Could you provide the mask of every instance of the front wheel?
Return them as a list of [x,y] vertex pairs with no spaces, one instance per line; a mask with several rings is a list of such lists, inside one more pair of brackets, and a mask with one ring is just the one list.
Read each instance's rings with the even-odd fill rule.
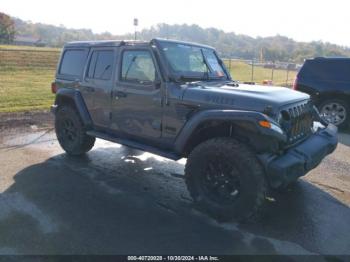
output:
[[185,177],[187,186],[191,195],[198,207],[218,219],[222,221],[232,220],[241,221],[247,220],[257,214],[265,201],[266,187],[265,175],[262,167],[252,150],[244,144],[238,142],[231,138],[215,138],[204,142],[196,147],[189,155],[185,169]]
[[69,106],[63,106],[58,109],[56,114],[55,123],[55,129],[57,138],[59,143],[64,150],[70,155],[78,156],[83,154],[91,150],[94,145],[95,141],[95,137],[88,136],[85,131],[84,126],[81,120],[79,115],[76,110]]

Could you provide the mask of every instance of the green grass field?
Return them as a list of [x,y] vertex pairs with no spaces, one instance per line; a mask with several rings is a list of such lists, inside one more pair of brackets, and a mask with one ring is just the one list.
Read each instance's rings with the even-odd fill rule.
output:
[[[51,92],[51,83],[54,79],[55,69],[60,53],[60,49],[54,48],[29,47],[0,45],[0,113],[7,112],[18,112],[38,110],[47,110],[54,100],[54,96]],[[231,66],[231,74],[235,80],[244,81],[251,81],[251,66],[242,61],[232,61]],[[260,83],[266,79],[271,79],[271,69],[267,69],[260,67],[255,67],[254,72],[254,81]],[[274,70],[274,85],[286,85],[286,70]],[[290,84],[295,76],[295,72],[290,72],[289,77]],[[4,51],[10,49],[13,51]]]
[[51,94],[51,87],[50,83],[54,80],[55,69],[33,69],[28,69],[0,70],[0,112],[13,112],[39,110],[47,110],[52,103],[54,98],[53,94]]
[[0,45],[0,50],[3,49],[20,50],[25,50],[42,51],[61,51],[61,48],[42,47],[27,46],[5,45]]
[[[52,103],[54,97],[51,93],[51,83],[54,79],[55,69],[60,52],[60,49],[51,48],[31,47],[16,46],[0,45],[0,112],[15,112],[39,110],[47,110]],[[9,50],[11,51],[4,51],[4,49]]]

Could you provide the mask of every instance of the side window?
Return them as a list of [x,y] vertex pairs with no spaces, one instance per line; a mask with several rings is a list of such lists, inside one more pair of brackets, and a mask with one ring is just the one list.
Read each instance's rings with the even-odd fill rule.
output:
[[90,78],[102,80],[110,80],[112,75],[113,61],[114,57],[113,56],[113,51],[111,50],[102,50],[100,51],[93,51],[90,61],[89,68],[87,73],[87,77]]
[[64,52],[59,71],[59,74],[63,75],[76,76],[78,77],[82,74],[87,56],[87,52],[84,51],[86,50],[80,49],[74,49],[70,50],[67,50]]
[[141,51],[132,50],[123,52],[122,63],[121,80],[126,81],[130,81],[139,83],[144,84],[148,84],[155,81],[156,73],[155,66],[153,62],[152,57],[149,51]]

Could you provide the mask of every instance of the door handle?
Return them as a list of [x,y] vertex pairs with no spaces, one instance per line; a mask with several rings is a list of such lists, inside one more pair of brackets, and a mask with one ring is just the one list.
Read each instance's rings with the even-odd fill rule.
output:
[[88,92],[95,92],[95,88],[86,86],[83,88]]
[[156,103],[160,104],[162,106],[163,105],[163,101],[162,97],[154,97],[152,100]]
[[119,91],[118,90],[115,94],[115,99],[118,100],[120,98],[124,98],[128,95],[126,93]]

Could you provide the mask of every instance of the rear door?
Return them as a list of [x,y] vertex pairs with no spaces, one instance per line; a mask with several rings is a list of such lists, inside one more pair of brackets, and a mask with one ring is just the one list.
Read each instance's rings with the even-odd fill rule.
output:
[[112,123],[111,128],[129,137],[144,139],[149,139],[153,140],[161,136],[162,122],[162,91],[159,71],[153,54],[150,48],[142,48],[128,46],[121,48],[118,75],[118,79],[113,93],[112,104]]
[[95,126],[106,128],[109,126],[111,110],[111,95],[113,83],[113,75],[115,70],[116,58],[116,51],[114,47],[109,48],[93,48],[90,53],[83,83],[81,89],[85,99],[86,96],[90,101],[89,111]]

